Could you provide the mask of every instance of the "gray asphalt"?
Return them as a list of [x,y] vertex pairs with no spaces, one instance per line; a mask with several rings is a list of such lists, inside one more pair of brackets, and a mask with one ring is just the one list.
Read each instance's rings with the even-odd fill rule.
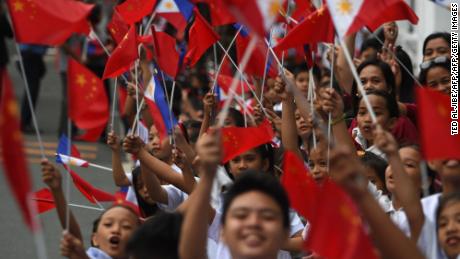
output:
[[[3,168],[0,168],[0,258],[37,258],[35,245],[33,236],[24,223],[18,207],[15,202],[4,176]],[[47,73],[43,81],[36,112],[39,126],[43,131],[42,137],[46,145],[47,159],[52,160],[57,140],[58,142],[57,132],[61,107],[61,92],[62,88],[56,67],[54,56],[46,56]],[[42,232],[45,241],[48,258],[62,258],[59,254],[59,242],[62,231],[57,218],[55,210],[51,210],[38,217],[43,227]],[[45,187],[40,178],[41,174],[39,164],[40,155],[36,135],[25,135],[25,148],[27,155],[30,174],[33,181],[34,191]],[[82,157],[91,162],[110,167],[110,149],[101,143],[78,143]],[[111,193],[116,191],[110,172],[89,168],[79,168],[74,170],[83,178],[99,188]],[[101,213],[98,211],[80,208],[72,208],[80,224],[84,238],[85,244],[88,248],[91,231],[92,222]],[[8,70],[13,83],[16,95],[19,102],[23,96],[24,83],[14,65],[11,61]],[[90,206],[95,206],[88,201],[71,185],[70,202]],[[64,182],[66,178],[64,172],[60,166]],[[103,203],[103,207],[109,207],[109,203]]]

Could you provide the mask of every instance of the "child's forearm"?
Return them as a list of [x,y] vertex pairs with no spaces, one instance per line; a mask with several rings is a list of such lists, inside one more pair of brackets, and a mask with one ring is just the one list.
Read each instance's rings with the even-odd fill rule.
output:
[[[71,210],[67,208],[67,202],[62,189],[60,186],[59,188],[51,190],[59,220],[62,228],[65,229],[67,228],[70,233],[77,238],[83,241],[83,239],[79,225]],[[67,224],[67,211],[69,211],[69,226],[65,225]]]

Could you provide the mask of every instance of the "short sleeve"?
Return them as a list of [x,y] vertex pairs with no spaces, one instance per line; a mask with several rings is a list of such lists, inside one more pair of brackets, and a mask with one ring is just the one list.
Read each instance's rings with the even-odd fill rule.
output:
[[177,209],[183,201],[184,202],[188,197],[188,195],[176,187],[172,185],[163,185],[162,188],[167,192],[168,198],[168,204],[166,204],[158,203],[158,206],[163,210],[171,212]]

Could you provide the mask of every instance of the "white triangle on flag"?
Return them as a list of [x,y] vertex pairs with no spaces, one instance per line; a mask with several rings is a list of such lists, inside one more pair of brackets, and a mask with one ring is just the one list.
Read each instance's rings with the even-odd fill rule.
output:
[[161,1],[157,7],[156,10],[157,13],[169,13],[180,12],[180,11],[177,5],[174,0],[161,0]]
[[343,38],[346,34],[350,27],[353,23],[360,10],[362,5],[365,0],[327,0],[327,5],[334,23],[337,32],[339,36]]

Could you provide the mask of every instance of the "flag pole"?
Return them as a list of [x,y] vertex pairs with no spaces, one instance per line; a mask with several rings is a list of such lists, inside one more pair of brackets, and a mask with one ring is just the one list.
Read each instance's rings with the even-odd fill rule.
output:
[[117,89],[117,83],[118,77],[115,77],[113,91],[112,103],[111,120],[110,127],[110,131],[114,131],[114,127],[115,111],[116,107]]
[[172,144],[174,149],[176,149],[175,132],[175,130],[173,124],[173,110],[172,112],[173,99],[175,91],[176,82],[174,79],[173,82],[171,93],[171,97],[170,97],[168,105],[169,105],[169,117],[171,129],[171,138]]
[[[222,116],[219,117],[218,124],[217,124],[219,128],[223,127],[226,117],[227,117],[231,102],[233,98],[234,94],[234,92],[237,86],[239,81],[237,77],[234,77],[231,85],[229,89],[229,98],[226,99],[222,110],[221,113]],[[243,55],[242,59],[240,63],[240,70],[243,71],[246,67],[252,53],[256,46],[257,40],[258,40],[257,36],[251,36],[251,39]]]
[[[329,172],[330,166],[330,152],[332,140],[331,141],[332,125],[332,115],[330,111],[328,114],[327,137],[328,139],[327,154],[327,172]],[[335,49],[334,45],[332,49],[331,64],[330,79],[330,83],[329,88],[333,89],[334,73],[335,53]]]
[[374,110],[373,110],[365,91],[362,83],[357,73],[356,67],[355,67],[348,49],[343,39],[339,37],[339,41],[344,53],[346,59],[354,78],[356,82],[360,93],[368,111],[371,117],[372,122],[373,124],[377,124],[376,116]]
[[[213,84],[212,85],[211,89],[211,93],[214,93],[216,84],[217,84],[217,79],[218,75],[220,72],[224,61],[227,56],[225,55],[224,55],[217,69],[217,71],[215,71]],[[236,33],[232,40],[227,48],[227,53],[233,45],[237,37],[241,31],[242,29],[242,27],[240,27]]]
[[[315,119],[314,107],[314,103],[313,103],[315,98],[314,93],[315,86],[313,78],[313,69],[312,67],[309,71],[309,83],[308,94],[308,98],[310,102],[310,105],[312,121],[316,120]],[[312,126],[313,140],[313,146],[316,150],[317,144],[316,131],[314,126],[313,128]]]
[[37,250],[37,257],[40,259],[44,259],[48,258],[47,253],[45,242],[43,235],[42,229],[38,220],[38,215],[37,206],[35,202],[33,200],[33,193],[28,193],[27,196],[27,205],[29,209],[31,219],[32,228],[36,250]]

